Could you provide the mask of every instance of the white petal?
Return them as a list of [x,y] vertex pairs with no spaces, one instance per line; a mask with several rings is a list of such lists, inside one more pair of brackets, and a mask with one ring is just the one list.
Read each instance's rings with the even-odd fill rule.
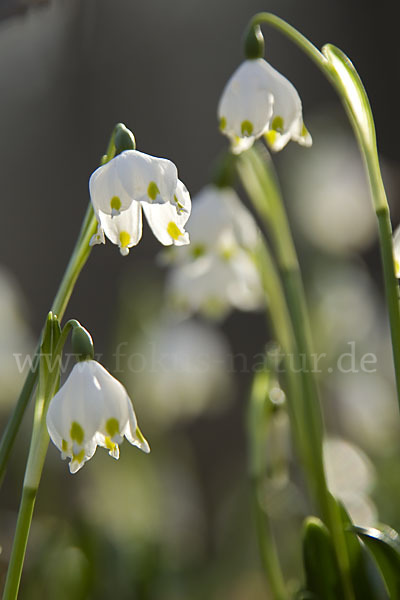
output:
[[259,273],[254,263],[246,251],[238,249],[235,254],[229,262],[229,267],[232,271],[232,277],[227,287],[227,294],[232,306],[245,311],[250,311],[259,309],[264,305],[265,299]]
[[143,210],[150,227],[158,240],[164,245],[184,245],[189,244],[189,235],[185,232],[184,227],[189,217],[191,206],[189,193],[182,182],[179,182],[175,195],[177,199],[176,205],[168,204],[158,205],[160,204],[150,204],[146,202],[142,203]]
[[200,256],[207,252],[218,250],[221,236],[225,236],[227,231],[232,231],[239,245],[252,249],[256,245],[258,238],[258,228],[254,219],[232,188],[219,188],[213,185],[209,185],[204,188],[194,197],[191,217],[187,227],[190,237],[191,245],[186,254]]
[[150,447],[147,441],[142,434],[137,425],[136,415],[135,415],[131,401],[129,400],[128,407],[129,417],[127,425],[123,433],[128,441],[133,445],[137,447],[141,450],[146,453],[150,453]]
[[[109,449],[109,454],[118,460],[119,454],[118,444],[122,441],[123,435],[132,444],[136,446],[145,452],[150,452],[149,445],[138,430],[136,418],[129,396],[124,386],[105,369],[98,363],[94,363],[93,373],[99,383],[103,396],[102,400],[103,404],[102,409],[102,422],[97,433],[97,442],[100,445]],[[111,423],[111,431],[109,420],[114,420],[118,422],[118,433],[115,435],[113,430],[115,422]],[[110,447],[110,440],[114,443],[114,447]]]
[[130,205],[134,196],[127,192],[121,179],[120,171],[124,170],[124,166],[129,159],[127,159],[126,153],[121,153],[110,161],[96,170],[91,176],[89,180],[89,188],[91,200],[96,213],[100,210],[104,213],[110,215],[126,210]]
[[269,85],[269,77],[265,67],[266,62],[262,59],[244,61],[230,78],[224,89],[218,108],[218,113],[221,131],[232,139],[233,151],[237,153],[249,147],[256,138],[261,136],[267,127],[272,114],[273,97]]
[[143,202],[158,203],[172,202],[178,179],[176,166],[170,160],[154,157],[135,150],[129,150],[122,153],[126,158],[121,164],[119,174],[122,184],[132,199]]
[[99,210],[98,217],[104,232],[111,242],[119,246],[122,255],[126,255],[131,247],[135,246],[140,241],[142,234],[142,213],[140,203],[133,201],[129,209],[122,212],[117,216],[112,217]]
[[231,136],[231,150],[233,154],[237,155],[247,150],[253,146],[254,142],[257,138],[256,136],[239,137],[235,136]]
[[69,469],[71,474],[73,474],[80,470],[86,462],[92,458],[95,453],[97,446],[97,442],[93,439],[88,442],[83,448],[84,452],[84,456],[81,460],[77,460],[77,459],[70,456]]
[[232,225],[234,233],[238,243],[244,247],[250,249],[254,249],[259,240],[259,229],[254,218],[248,209],[244,205],[236,193],[232,188],[224,188],[219,190],[215,188],[219,196],[220,200],[224,207]]
[[200,258],[194,262],[182,265],[170,271],[169,278],[167,284],[167,294],[174,305],[189,314],[197,312],[202,312],[212,318],[222,318],[227,312],[229,308],[229,302],[226,295],[226,287],[229,282],[229,274],[227,270],[218,268],[222,265],[220,260],[211,255]]
[[186,187],[184,183],[180,180],[178,180],[176,188],[174,195],[174,204],[177,209],[178,214],[180,215],[184,212],[187,216],[186,221],[182,221],[182,224],[185,224],[191,212],[191,198],[189,192]]
[[305,128],[303,130],[302,106],[300,98],[295,88],[288,79],[281,74],[265,61],[264,64],[265,77],[268,78],[268,87],[273,96],[273,113],[266,132],[266,139],[268,144],[273,151],[279,151],[292,139],[306,145],[310,145],[311,141],[311,137]]
[[91,374],[89,360],[75,365],[66,381],[52,399],[50,403],[47,415],[47,425],[51,439],[58,448],[62,451],[62,439],[69,441],[72,422],[78,423],[84,432],[84,444],[93,438],[100,424],[99,401],[101,397],[100,391],[96,385]]
[[104,232],[100,224],[98,224],[97,230],[95,234],[92,237],[89,243],[89,246],[93,246],[99,244],[105,244],[105,239]]

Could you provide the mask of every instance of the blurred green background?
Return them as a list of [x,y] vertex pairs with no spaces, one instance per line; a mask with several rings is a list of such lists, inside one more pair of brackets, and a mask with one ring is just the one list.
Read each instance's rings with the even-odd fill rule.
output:
[[[398,67],[399,57],[394,2],[369,3],[298,1],[180,0],[136,2],[125,0],[59,0],[39,2],[0,0],[0,185],[3,211],[0,241],[0,419],[4,425],[22,382],[15,356],[31,352],[75,240],[88,202],[87,181],[105,148],[112,125],[121,120],[134,131],[139,150],[173,160],[193,197],[209,180],[213,160],[227,144],[217,130],[216,106],[225,82],[242,59],[241,36],[248,19],[257,11],[268,10],[288,20],[318,45],[334,42],[352,58],[367,88],[374,113],[394,225],[399,221]],[[20,599],[106,599],[112,595],[135,600],[181,600],[185,599],[254,600],[267,597],[257,554],[246,475],[245,408],[254,365],[270,336],[262,314],[233,312],[220,324],[210,324],[200,317],[171,324],[165,317],[164,283],[168,273],[157,258],[160,248],[146,227],[142,242],[124,259],[111,243],[95,248],[74,292],[66,317],[76,317],[92,332],[102,363],[125,383],[133,399],[139,422],[153,449],[148,457],[123,444],[119,463],[101,451],[74,477],[51,446],[37,503]],[[332,486],[361,525],[381,520],[400,530],[398,455],[400,443],[387,319],[385,313],[374,219],[360,159],[338,99],[317,70],[298,50],[275,32],[265,29],[267,59],[296,85],[303,101],[304,117],[315,143],[309,151],[291,144],[275,159],[293,227],[308,292],[316,351],[327,353],[320,376],[330,440],[326,458]],[[309,508],[290,445],[284,412],[277,412],[269,455],[270,466],[263,501],[273,520],[284,569],[295,590],[300,580],[300,525]],[[0,496],[0,575],[4,579],[15,523],[32,420],[27,414]],[[375,372],[344,372],[337,368],[337,359],[354,348],[357,366],[365,353],[377,355]]]

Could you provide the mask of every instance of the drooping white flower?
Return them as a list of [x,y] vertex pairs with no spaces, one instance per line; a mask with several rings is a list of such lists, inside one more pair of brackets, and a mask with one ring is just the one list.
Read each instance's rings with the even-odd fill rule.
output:
[[142,234],[142,209],[155,236],[164,245],[182,245],[190,243],[184,227],[190,215],[191,205],[190,195],[183,183],[177,177],[176,167],[171,161],[150,156],[134,150],[126,150],[98,169],[92,174],[89,183],[91,200],[98,222],[98,230],[91,240],[90,245],[105,243],[105,236],[118,246],[122,255],[127,255],[130,249],[140,241]]
[[124,437],[131,443],[147,453],[150,449],[137,426],[136,417],[129,397],[123,385],[94,360],[87,360],[76,364],[64,384],[51,400],[47,415],[47,427],[52,441],[62,453],[62,458],[70,458],[69,468],[71,473],[77,472],[94,454],[98,445],[108,449],[110,455],[119,458],[119,446]]
[[395,272],[396,277],[400,279],[400,226],[398,226],[393,235],[393,252],[394,256]]
[[305,146],[311,146],[312,140],[303,122],[301,101],[295,88],[289,81],[262,58],[245,60],[233,74],[226,85],[218,106],[218,114],[221,131],[231,139],[232,151],[237,154],[251,147],[256,139],[264,135],[269,146],[274,151],[279,151],[292,139]]
[[221,188],[211,185],[203,189],[196,197],[188,229],[191,237],[191,246],[183,249],[175,257],[176,265],[170,272],[167,284],[167,292],[173,304],[189,313],[199,311],[214,317],[223,317],[232,307],[244,310],[255,310],[262,306],[263,300],[262,288],[258,272],[252,255],[258,240],[258,228],[252,216],[242,204],[234,191],[230,188]]
[[136,150],[126,150],[116,156],[111,160],[94,171],[89,180],[89,188],[91,200],[95,211],[100,210],[106,214],[115,216],[129,208],[133,200],[154,203],[172,202],[178,179],[176,166],[169,160],[151,156]]

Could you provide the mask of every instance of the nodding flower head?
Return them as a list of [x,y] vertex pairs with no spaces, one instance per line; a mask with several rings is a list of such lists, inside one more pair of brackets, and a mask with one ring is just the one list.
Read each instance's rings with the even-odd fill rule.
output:
[[70,458],[69,468],[71,473],[77,472],[94,454],[98,445],[105,447],[114,458],[119,459],[119,445],[124,438],[148,454],[150,447],[138,428],[135,414],[129,397],[123,385],[94,360],[87,360],[76,364],[64,384],[51,400],[47,415],[47,427],[51,439],[61,453],[63,459]]
[[231,141],[232,151],[237,154],[251,147],[256,139],[264,135],[267,143],[271,150],[279,152],[291,139],[305,146],[311,146],[312,140],[303,122],[301,101],[295,88],[289,81],[262,58],[245,60],[233,74],[225,86],[218,108],[218,113],[220,129]]
[[142,235],[142,209],[155,236],[164,245],[182,245],[190,243],[184,227],[190,215],[191,205],[190,195],[183,183],[178,179],[176,167],[171,161],[147,155],[136,150],[126,150],[95,171],[91,176],[89,182],[90,197],[98,222],[98,229],[89,244],[93,245],[105,242],[105,236],[118,246],[122,255],[127,255],[130,248],[138,244]]

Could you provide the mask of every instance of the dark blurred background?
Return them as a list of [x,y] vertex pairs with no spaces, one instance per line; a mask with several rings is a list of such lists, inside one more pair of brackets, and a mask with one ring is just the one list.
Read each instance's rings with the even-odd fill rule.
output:
[[[331,41],[351,57],[366,87],[375,117],[379,148],[384,162],[394,225],[398,222],[399,107],[399,62],[397,4],[388,0],[379,3],[338,1],[182,0],[135,2],[131,0],[0,0],[0,187],[2,211],[0,245],[0,262],[11,306],[18,305],[18,327],[12,330],[13,343],[3,336],[1,360],[6,361],[7,352],[23,352],[38,335],[78,233],[88,200],[88,179],[104,151],[114,123],[121,121],[134,131],[139,150],[173,160],[193,197],[209,180],[213,161],[227,143],[217,130],[216,106],[224,84],[242,59],[241,36],[250,16],[261,10],[273,11],[304,33],[319,47]],[[219,389],[233,400],[213,416],[196,414],[181,424],[140,421],[152,444],[154,459],[135,455],[125,443],[118,466],[99,456],[73,480],[53,448],[38,505],[38,524],[32,531],[38,552],[29,554],[22,598],[105,598],[118,591],[120,598],[156,599],[211,598],[241,600],[266,597],[251,528],[245,479],[244,396],[252,373],[233,367]],[[347,239],[335,249],[335,236],[325,248],[302,224],[297,198],[309,199],[325,166],[303,163],[306,151],[293,144],[276,157],[305,273],[310,302],[319,302],[314,327],[318,341],[325,340],[324,315],[349,316],[338,347],[345,350],[346,328],[356,314],[370,315],[359,323],[360,330],[370,334],[387,359],[371,401],[379,413],[383,396],[390,422],[394,404],[387,324],[383,314],[379,255],[366,183],[355,183],[366,217],[354,217],[349,235],[365,232],[354,246]],[[135,338],[142,313],[147,324],[149,296],[160,298],[164,273],[155,259],[160,247],[145,225],[142,242],[124,259],[111,243],[95,247],[73,295],[66,317],[76,317],[93,333],[97,351],[109,358],[120,340]],[[339,99],[312,63],[286,39],[265,26],[266,58],[295,84],[302,99],[305,121],[314,137],[314,160],[334,146],[342,161],[322,192],[326,195],[342,177],[364,177]],[[392,466],[398,449],[397,430],[392,431],[392,445],[382,453],[382,436],[370,444],[342,425],[335,398],[345,396],[327,385],[327,411],[334,431],[360,444],[381,471],[380,494],[375,499],[382,517],[396,527],[400,518],[387,499],[398,485]],[[2,492],[2,571],[6,565],[17,506],[29,429],[28,419]],[[215,344],[230,344],[230,352],[253,356],[266,342],[262,315],[234,313],[221,325],[225,338]],[[307,509],[297,490],[290,488],[284,510],[280,491],[271,500],[280,531],[286,570],[296,583],[299,561],[298,542],[294,541],[285,514],[291,514],[298,525]],[[352,297],[336,300],[329,287],[339,271],[339,282],[334,291],[363,279]],[[3,423],[21,382],[4,394]],[[366,402],[367,380],[353,392]],[[367,297],[377,299],[373,308],[363,306]],[[307,171],[308,179],[300,190],[300,178]],[[138,496],[125,490],[132,481]],[[342,150],[353,150],[349,159]],[[154,314],[161,309],[155,301]]]
[[[109,134],[115,122],[123,121],[135,132],[139,149],[155,155],[168,157],[178,165],[180,176],[193,194],[207,182],[213,160],[226,143],[216,128],[216,106],[225,81],[242,59],[241,38],[246,23],[255,12],[269,10],[288,20],[319,46],[328,41],[337,44],[352,58],[367,88],[376,120],[380,150],[385,157],[395,161],[400,157],[397,137],[399,48],[396,36],[395,2],[377,3],[292,1],[282,0],[275,2],[220,0],[216,2],[189,0],[161,2],[134,2],[127,0],[73,0],[33,3],[0,2],[0,132],[2,198],[4,205],[0,255],[3,263],[12,269],[29,301],[31,324],[38,330],[60,277],[60,271],[66,262],[87,203],[87,181],[106,145]],[[71,314],[78,302],[82,320],[94,329],[106,333],[108,308],[115,298],[116,282],[121,273],[135,270],[135,261],[154,254],[158,244],[147,234],[127,262],[120,260],[111,245],[96,250],[71,304]],[[335,94],[315,67],[288,41],[270,29],[265,29],[267,58],[296,85],[303,100],[305,119],[321,106],[338,104]]]

